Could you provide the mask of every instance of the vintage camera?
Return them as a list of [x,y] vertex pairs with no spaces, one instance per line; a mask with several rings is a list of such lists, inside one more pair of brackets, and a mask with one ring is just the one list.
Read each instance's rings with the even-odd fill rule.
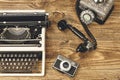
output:
[[2,10],[4,11],[0,11],[0,74],[1,72],[0,76],[44,76],[45,72],[45,35],[46,29],[49,25],[48,17],[48,13],[47,13],[43,10]]
[[54,68],[59,71],[68,75],[72,77],[74,76],[77,69],[79,65],[80,64],[78,64],[75,62],[69,59],[68,59],[65,57],[61,55],[58,55],[57,59],[54,64],[53,67]]
[[76,7],[77,14],[80,19],[83,23],[87,24],[87,25],[94,21],[95,21],[100,24],[104,24],[107,19],[111,13],[114,7],[113,2],[114,4],[114,0],[77,0]]

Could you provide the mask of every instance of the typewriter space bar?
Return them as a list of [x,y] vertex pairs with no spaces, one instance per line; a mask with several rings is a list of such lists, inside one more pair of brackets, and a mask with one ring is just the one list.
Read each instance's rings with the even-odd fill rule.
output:
[[4,52],[17,51],[21,52],[26,51],[24,52],[33,51],[42,51],[43,50],[42,47],[0,47],[0,51]]

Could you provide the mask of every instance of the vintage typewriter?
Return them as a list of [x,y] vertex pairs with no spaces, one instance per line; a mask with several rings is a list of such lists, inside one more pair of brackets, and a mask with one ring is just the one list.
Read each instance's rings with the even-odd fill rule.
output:
[[48,27],[49,26],[48,15],[44,10],[2,10],[0,12],[0,76],[44,76],[45,70],[45,35],[46,27]]

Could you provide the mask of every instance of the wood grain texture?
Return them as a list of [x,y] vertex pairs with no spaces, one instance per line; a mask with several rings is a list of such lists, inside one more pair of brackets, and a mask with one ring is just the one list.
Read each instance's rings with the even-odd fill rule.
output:
[[[76,48],[82,41],[75,36],[68,30],[67,30],[64,32],[59,31],[56,26],[57,26],[57,21],[64,18],[65,19],[71,24],[75,26],[80,30],[85,33],[76,15],[75,8],[74,10],[76,0],[0,0],[0,9],[22,9],[20,10],[27,9],[45,9],[48,13],[49,11],[50,15],[49,17],[52,23],[51,28],[50,26],[47,30],[46,50],[46,73],[45,77],[0,77],[0,80],[120,80],[120,0],[115,0],[115,8],[111,15],[105,24],[106,25],[99,25],[95,23],[92,23],[89,27],[92,32],[95,36],[98,42],[98,46],[97,50],[87,53],[83,54],[79,53],[75,53],[75,50]],[[80,67],[77,72],[76,76],[74,78],[70,78],[67,76],[60,73],[55,70],[52,69],[53,62],[54,62],[58,54],[61,54],[67,57],[72,59],[77,62],[80,63]]]

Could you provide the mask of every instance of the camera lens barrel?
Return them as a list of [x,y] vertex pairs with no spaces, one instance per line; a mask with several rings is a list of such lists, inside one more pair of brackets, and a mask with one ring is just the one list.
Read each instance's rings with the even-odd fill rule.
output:
[[62,61],[60,64],[60,69],[63,71],[69,71],[70,70],[72,65],[71,64],[69,61]]

